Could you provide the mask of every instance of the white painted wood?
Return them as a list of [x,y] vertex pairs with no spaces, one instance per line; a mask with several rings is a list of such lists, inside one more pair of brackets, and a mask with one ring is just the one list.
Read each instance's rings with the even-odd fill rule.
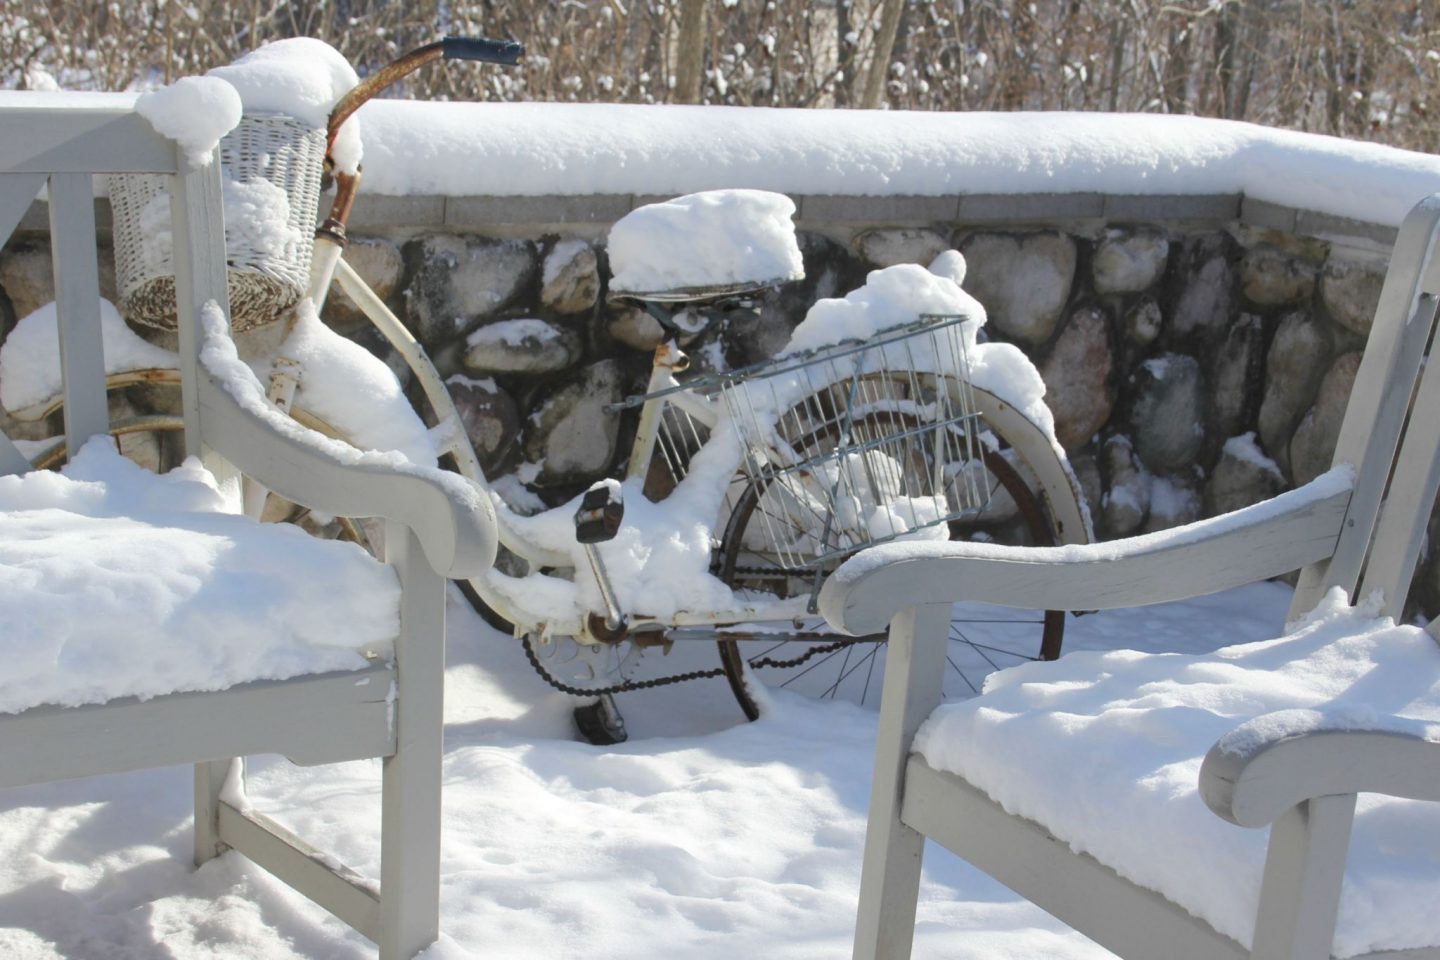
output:
[[305,764],[386,755],[393,745],[387,699],[392,671],[381,665],[363,670],[305,676],[286,681],[257,681],[220,691],[179,693],[143,700],[124,698],[93,706],[71,707],[44,706],[0,718],[0,788],[259,753],[280,753]]
[[1271,827],[1251,953],[1253,960],[1326,960],[1330,955],[1356,799],[1355,794],[1318,797],[1287,810]]
[[1207,594],[1285,573],[1330,555],[1343,527],[1349,493],[1339,493],[1317,500],[1298,499],[1297,508],[1277,516],[1267,503],[1189,525],[1192,536],[1177,544],[1173,530],[1165,538],[1140,537],[1060,550],[1016,549],[1012,559],[997,559],[965,543],[944,544],[943,556],[897,560],[849,577],[844,568],[825,582],[820,595],[820,610],[833,626],[856,635],[878,632],[899,610],[940,597],[1025,608],[1089,610],[1147,605]]
[[286,499],[333,515],[357,517],[383,517],[399,521],[417,532],[429,563],[444,576],[453,578],[476,577],[490,568],[498,544],[493,507],[488,498],[463,499],[437,480],[376,465],[348,464],[316,448],[278,434],[242,408],[223,387],[203,377],[198,385],[199,405],[207,443],[224,450],[228,459],[244,473]]
[[373,883],[316,849],[274,820],[251,810],[241,810],[221,800],[217,813],[219,833],[225,845],[238,851],[372,940],[378,941],[380,932],[380,896]]
[[[1376,528],[1370,557],[1361,581],[1358,596],[1366,597],[1379,589],[1384,599],[1383,614],[1400,620],[1426,533],[1427,523],[1440,489],[1440,416],[1428,415],[1411,417]],[[1440,362],[1426,365],[1413,406],[1416,411],[1440,412]]]
[[[1403,226],[1341,435],[1335,463],[1355,464],[1355,488],[1283,507],[1279,500],[1160,537],[1057,550],[924,547],[857,557],[829,579],[820,606],[831,624],[852,633],[869,632],[892,618],[891,646],[914,640],[907,618],[939,601],[968,599],[1026,607],[1089,609],[1177,599],[1225,588],[1308,563],[1291,612],[1307,611],[1327,586],[1384,590],[1393,612],[1402,604],[1440,478],[1440,375],[1430,369],[1415,387],[1440,306],[1440,195],[1420,203]],[[1425,725],[1389,718],[1370,729],[1320,729],[1273,739],[1231,738],[1212,747],[1201,766],[1199,789],[1211,810],[1241,827],[1272,827],[1252,949],[1247,950],[1160,896],[1129,883],[1108,867],[1052,838],[1043,826],[1010,814],[973,786],[910,755],[900,784],[890,763],[877,767],[863,876],[871,876],[917,835],[929,836],[1116,953],[1133,959],[1322,960],[1329,957],[1357,792],[1370,792],[1440,802],[1440,744]],[[913,675],[905,685],[885,685],[877,757],[909,750],[910,734],[898,717],[920,682]],[[883,956],[874,947],[878,894],[862,890],[855,956]],[[912,923],[914,888],[907,883],[896,894],[896,914]],[[1440,943],[1432,949],[1374,954],[1369,960],[1440,957]],[[904,834],[891,825],[887,808],[899,792]],[[1380,501],[1393,472],[1383,513]]]
[[199,322],[200,312],[213,301],[229,318],[228,275],[224,244],[223,200],[218,150],[207,167],[191,168],[177,147],[176,159],[182,172],[169,180],[171,204],[177,312],[181,320],[177,325],[178,349],[181,380],[182,415],[185,421],[186,451],[201,457],[223,483],[229,479],[231,471],[201,443],[198,390],[202,380],[199,353],[202,348]]
[[148,122],[120,99],[112,106],[58,107],[53,102],[32,107],[8,104],[0,113],[0,121],[8,135],[0,138],[0,171],[11,173],[117,173],[134,172],[167,173],[176,171],[174,144],[154,131]]
[[1203,761],[1199,777],[1200,792],[1208,807],[1222,818],[1242,826],[1257,827],[1272,823],[1288,810],[1305,801],[1320,796],[1371,792],[1411,799],[1440,802],[1440,742],[1427,739],[1420,733],[1381,729],[1346,729],[1320,729],[1253,745],[1251,752],[1239,753],[1213,746]]
[[0,175],[0,237],[9,237],[21,221],[45,184],[47,178],[42,172],[31,174],[8,174]]
[[[439,838],[445,584],[437,570],[475,577],[487,571],[497,544],[491,501],[442,481],[381,466],[356,466],[285,435],[239,406],[200,366],[199,310],[209,302],[229,313],[219,163],[192,169],[181,152],[128,110],[54,111],[5,108],[0,118],[15,135],[0,143],[0,221],[9,220],[14,195],[32,182],[15,176],[17,170],[49,176],[70,449],[107,426],[90,174],[136,170],[171,173],[182,396],[188,450],[201,453],[222,483],[232,479],[232,460],[295,501],[338,514],[391,517],[386,543],[402,584],[401,623],[394,664],[377,664],[360,670],[245,684],[221,691],[182,693],[79,707],[47,706],[0,718],[0,787],[189,762],[195,764],[195,860],[199,864],[232,845],[376,941],[382,960],[405,959],[432,943],[438,932]],[[253,753],[280,753],[301,764],[383,757],[382,892],[318,852],[272,821],[226,801],[243,787],[243,766],[231,759]],[[21,472],[29,467],[10,441],[0,436],[0,472]]]
[[4,433],[0,431],[0,476],[20,475],[30,471],[31,465],[28,459]]
[[400,573],[402,584],[401,634],[396,644],[397,671],[394,720],[396,740],[395,752],[383,760],[383,817],[381,865],[381,926],[379,940],[381,960],[404,960],[430,944],[438,935],[439,909],[439,877],[444,674],[445,582],[426,562],[415,533],[392,521],[386,525],[386,558]]
[[1337,547],[1335,556],[1303,571],[1291,604],[1291,619],[1313,608],[1330,585],[1354,589],[1370,545],[1371,534],[1417,372],[1431,332],[1440,280],[1434,265],[1440,241],[1440,196],[1421,201],[1403,222],[1394,245],[1373,324],[1342,423],[1333,462],[1354,464],[1357,468],[1357,494],[1347,526],[1347,535]]
[[98,264],[95,241],[92,176],[85,174],[58,174],[50,178],[50,228],[60,346],[60,360],[66,399],[64,411],[66,442],[72,456],[89,437],[108,434],[109,422],[99,315]]
[[[197,867],[220,855],[225,849],[220,836],[219,815],[221,794],[234,764],[243,764],[243,760],[233,759],[203,760],[193,766],[194,807],[193,860]],[[238,773],[243,779],[243,768]]]
[[[1154,892],[1134,885],[1088,855],[1077,854],[1035,822],[1008,813],[981,791],[952,774],[934,770],[915,754],[908,761],[903,821],[1120,956],[1144,960],[1241,960],[1249,955],[1244,948]],[[1157,856],[1174,855],[1157,850]]]
[[950,603],[908,608],[892,622],[883,687],[884,692],[872,785],[853,957],[858,960],[905,960],[910,956],[925,836],[902,823],[900,815],[907,759],[916,731],[941,700],[945,649],[950,623]]

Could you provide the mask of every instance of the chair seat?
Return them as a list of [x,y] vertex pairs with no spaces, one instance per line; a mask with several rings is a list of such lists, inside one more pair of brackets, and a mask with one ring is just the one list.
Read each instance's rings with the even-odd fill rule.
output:
[[[1243,721],[1278,710],[1307,708],[1359,723],[1388,714],[1428,721],[1440,721],[1440,648],[1424,630],[1375,618],[1375,608],[1351,608],[1336,590],[1312,614],[1279,639],[1228,647],[1207,655],[1143,654],[1130,651],[1070,654],[1057,662],[1028,664],[993,675],[982,697],[941,705],[918,732],[913,749],[932,767],[958,775],[1012,813],[1036,822],[1076,851],[1088,854],[1133,882],[1156,891],[1248,948],[1251,941],[1269,831],[1244,829],[1223,821],[1206,807],[1198,792],[1199,766],[1212,744]],[[1440,945],[1440,805],[1361,794],[1357,809],[1333,949],[1338,957]]]
[[39,472],[0,478],[0,608],[6,611],[6,628],[0,632],[0,713],[13,713],[46,703],[73,707],[132,695],[143,699],[171,692],[221,690],[243,682],[366,667],[369,657],[390,658],[399,628],[399,585],[394,571],[352,543],[317,540],[291,525],[258,523],[234,514],[212,475],[192,459],[163,477],[151,474],[118,455],[107,439],[91,440],[62,474]]

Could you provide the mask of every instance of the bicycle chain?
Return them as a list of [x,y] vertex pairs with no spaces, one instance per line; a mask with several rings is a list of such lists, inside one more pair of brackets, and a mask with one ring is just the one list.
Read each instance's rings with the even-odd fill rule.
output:
[[648,680],[636,681],[626,680],[621,683],[599,688],[584,688],[572,686],[554,677],[540,662],[535,652],[528,633],[522,635],[522,646],[531,665],[546,683],[558,690],[573,696],[588,697],[661,687],[692,680],[713,678],[725,675],[723,668],[689,672]]

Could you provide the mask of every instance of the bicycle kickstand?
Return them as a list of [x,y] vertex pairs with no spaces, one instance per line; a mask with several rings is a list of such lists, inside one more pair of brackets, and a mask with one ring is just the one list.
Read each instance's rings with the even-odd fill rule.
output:
[[[576,539],[583,546],[606,609],[605,627],[613,636],[624,636],[626,620],[595,544],[615,538],[623,517],[624,507],[619,485],[611,481],[599,481],[588,489],[575,515]],[[585,740],[596,745],[611,745],[623,742],[629,737],[612,693],[601,693],[595,701],[575,708],[573,713],[577,727]]]

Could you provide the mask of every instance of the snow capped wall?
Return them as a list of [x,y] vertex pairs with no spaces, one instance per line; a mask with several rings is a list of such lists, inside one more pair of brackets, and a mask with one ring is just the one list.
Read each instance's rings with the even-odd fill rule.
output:
[[1026,194],[1201,195],[1239,194],[1262,202],[1394,226],[1417,200],[1440,189],[1440,157],[1375,145],[1236,122],[1170,115],[935,113],[549,103],[420,103],[381,100],[362,109],[366,190],[377,194],[470,196],[679,195],[705,189],[747,186],[795,195],[934,196]]

